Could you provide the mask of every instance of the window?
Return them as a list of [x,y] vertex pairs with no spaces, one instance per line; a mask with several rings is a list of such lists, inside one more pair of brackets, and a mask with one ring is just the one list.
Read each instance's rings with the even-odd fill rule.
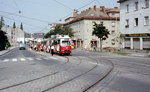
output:
[[135,27],[138,26],[138,18],[135,18]]
[[95,22],[96,21],[92,21],[92,25],[94,26]]
[[112,22],[112,27],[115,27],[115,22]]
[[144,19],[144,25],[149,25],[149,16],[145,16]]
[[149,8],[149,0],[145,0],[145,8]]
[[128,28],[129,28],[129,19],[126,19],[126,23],[125,27]]
[[113,16],[111,17],[115,17],[115,13],[110,14]]
[[129,5],[126,5],[126,12],[129,12]]
[[135,9],[137,12],[138,8],[138,2],[135,2]]
[[114,37],[115,33],[115,30],[112,30],[111,32],[111,36],[112,34]]

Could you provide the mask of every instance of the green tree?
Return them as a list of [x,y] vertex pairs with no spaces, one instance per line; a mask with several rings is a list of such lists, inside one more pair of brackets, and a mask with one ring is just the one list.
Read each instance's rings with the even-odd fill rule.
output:
[[14,21],[13,26],[13,28],[16,28],[16,25]]
[[6,46],[6,45],[9,46],[6,44],[9,44],[6,34],[4,31],[0,30],[0,50],[4,50]]
[[45,34],[44,38],[50,38],[52,34],[53,35],[57,35],[55,34],[64,35],[70,35],[68,36],[73,37],[75,32],[74,32],[71,30],[73,29],[68,26],[63,27],[59,25],[58,25],[53,29],[55,30],[52,30],[46,34]]
[[0,29],[5,25],[4,22],[4,20],[2,16],[1,15],[0,25]]
[[68,37],[73,37],[75,32],[71,31],[74,30],[68,26],[64,26],[63,29],[63,33],[61,34],[68,35],[70,36]]
[[102,51],[102,42],[104,39],[105,41],[107,37],[108,38],[109,33],[110,34],[108,30],[109,29],[106,29],[105,25],[104,27],[102,22],[102,24],[97,24],[95,21],[94,24],[92,35],[93,35],[97,36],[100,40],[100,51]]
[[21,22],[20,29],[23,30],[23,24]]

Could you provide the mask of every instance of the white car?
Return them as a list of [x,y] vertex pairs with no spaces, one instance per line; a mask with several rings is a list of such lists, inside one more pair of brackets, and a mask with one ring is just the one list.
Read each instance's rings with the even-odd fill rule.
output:
[[21,42],[19,50],[26,50],[26,46],[23,42],[22,44]]

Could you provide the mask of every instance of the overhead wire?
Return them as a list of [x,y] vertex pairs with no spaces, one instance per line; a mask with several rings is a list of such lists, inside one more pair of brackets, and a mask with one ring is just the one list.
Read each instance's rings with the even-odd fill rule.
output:
[[90,2],[81,7],[77,9],[74,9],[74,11],[65,16],[61,18],[58,19],[63,19],[71,15],[71,13],[72,15],[75,10],[78,11],[82,9],[83,8],[84,8],[94,2],[96,1],[94,0]]
[[73,9],[69,7],[66,5],[65,5],[62,3],[56,0],[52,0],[59,4],[65,7],[70,10],[74,10]]
[[0,16],[4,16],[3,17],[8,19],[11,20],[16,21],[21,23],[22,22],[22,23],[27,25],[30,26],[38,28],[43,28],[41,27],[30,24],[24,22],[14,19],[1,15]]
[[[71,15],[75,10],[78,11],[83,8],[87,6],[96,1],[97,0],[94,0],[81,7],[77,9],[73,9],[67,6],[60,2],[56,0],[52,0],[58,3],[63,6],[72,11],[72,10],[74,11],[65,16],[59,19],[63,19]],[[7,13],[7,14],[21,17],[28,19],[29,19],[37,21],[46,23],[50,23],[51,22],[47,21],[35,18],[24,16],[16,14],[3,11],[0,11],[0,12]],[[16,8],[17,6],[19,10],[19,8],[17,4],[16,4],[15,0],[13,0],[16,6]],[[48,25],[42,29],[43,30],[48,27]],[[27,23],[23,23],[28,25],[32,26],[31,25]],[[7,18],[6,15],[5,18]],[[51,24],[53,24],[52,22]],[[98,3],[98,0],[97,1]],[[9,17],[9,19],[10,19],[10,18]],[[35,26],[34,25],[34,27],[35,27]]]
[[0,11],[0,12],[8,14],[17,16],[22,17],[24,18],[33,20],[46,23],[49,23],[49,21],[47,21],[35,18],[31,17],[29,17],[25,16],[12,13],[4,11]]
[[13,0],[14,3],[18,10],[19,12],[20,10],[15,0]]

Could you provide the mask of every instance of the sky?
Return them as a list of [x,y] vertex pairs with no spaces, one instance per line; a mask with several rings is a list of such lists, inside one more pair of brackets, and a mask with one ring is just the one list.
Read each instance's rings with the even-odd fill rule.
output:
[[15,21],[17,27],[20,27],[21,21],[23,24],[23,28],[25,32],[30,33],[42,32],[47,33],[50,29],[51,26],[48,24],[59,23],[64,23],[64,20],[69,17],[73,16],[73,13],[74,9],[79,11],[79,13],[84,10],[88,9],[90,7],[92,8],[95,4],[97,7],[104,6],[108,8],[119,7],[119,5],[117,2],[117,0],[0,0],[0,16],[3,16],[5,24],[6,25],[12,26]]

